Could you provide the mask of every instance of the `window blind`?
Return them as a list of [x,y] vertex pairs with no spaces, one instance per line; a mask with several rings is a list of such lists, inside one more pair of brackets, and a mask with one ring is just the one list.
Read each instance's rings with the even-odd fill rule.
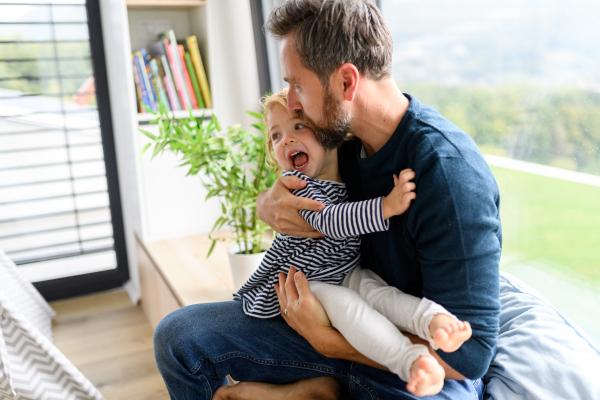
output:
[[95,90],[86,7],[84,0],[50,2],[0,2],[0,248],[19,265],[27,278],[34,282],[112,269],[117,267],[100,125]]

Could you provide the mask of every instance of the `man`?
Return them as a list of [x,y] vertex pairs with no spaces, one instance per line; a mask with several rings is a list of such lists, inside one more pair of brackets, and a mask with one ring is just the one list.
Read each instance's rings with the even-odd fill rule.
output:
[[[471,138],[436,112],[399,91],[391,75],[392,38],[380,12],[371,3],[361,0],[290,0],[272,11],[265,27],[281,40],[280,57],[283,75],[289,85],[288,108],[304,116],[325,146],[340,146],[349,131],[356,137],[344,143],[339,152],[340,170],[352,202],[388,194],[394,184],[391,176],[408,167],[416,172],[417,198],[405,214],[390,219],[390,230],[362,237],[361,264],[404,292],[436,301],[473,328],[473,337],[454,353],[432,352],[446,370],[447,383],[435,399],[471,399],[481,395],[481,380],[495,353],[499,311],[498,268],[501,245],[498,189],[488,167]],[[331,325],[320,304],[310,292],[305,276],[291,269],[288,277],[281,276],[277,291],[282,312],[286,317],[261,320],[244,315],[241,302],[194,305],[172,313],[159,324],[154,337],[157,363],[173,399],[326,399],[345,398],[370,399],[381,398],[414,399],[397,376],[357,352]],[[311,238],[320,236],[299,216],[298,209],[321,210],[321,203],[292,196],[288,190],[302,187],[304,182],[294,177],[280,178],[272,189],[260,196],[258,206],[260,217],[278,232]],[[243,383],[226,387],[226,374]]]

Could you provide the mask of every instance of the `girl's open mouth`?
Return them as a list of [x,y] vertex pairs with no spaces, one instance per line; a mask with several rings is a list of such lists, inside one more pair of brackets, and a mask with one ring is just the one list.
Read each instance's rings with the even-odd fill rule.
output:
[[306,169],[308,165],[309,161],[309,158],[307,153],[301,151],[298,151],[291,153],[289,157],[293,166],[295,170],[302,171]]

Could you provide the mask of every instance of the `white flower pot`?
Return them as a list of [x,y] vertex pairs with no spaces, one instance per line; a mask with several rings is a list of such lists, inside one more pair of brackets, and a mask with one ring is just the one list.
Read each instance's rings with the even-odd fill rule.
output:
[[259,266],[268,248],[270,247],[271,243],[267,241],[262,241],[261,246],[263,250],[261,253],[251,254],[240,254],[245,248],[245,243],[241,243],[241,247],[238,243],[231,243],[227,248],[231,270],[233,278],[235,292],[237,292]]

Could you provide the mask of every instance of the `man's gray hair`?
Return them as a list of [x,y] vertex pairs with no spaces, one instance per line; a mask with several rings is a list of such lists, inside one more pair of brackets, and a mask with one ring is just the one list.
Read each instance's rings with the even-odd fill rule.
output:
[[379,9],[368,0],[288,0],[272,10],[265,25],[267,32],[279,38],[293,31],[295,47],[305,67],[317,74],[323,85],[328,84],[331,74],[344,63],[353,63],[362,74],[369,79],[378,80],[391,75],[393,42],[391,33],[385,22]]

